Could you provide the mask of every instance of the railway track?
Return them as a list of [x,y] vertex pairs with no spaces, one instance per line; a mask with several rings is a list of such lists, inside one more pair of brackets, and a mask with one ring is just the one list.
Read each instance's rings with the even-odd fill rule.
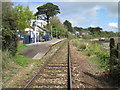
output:
[[68,88],[69,90],[72,89],[72,85],[71,72],[70,55],[70,50],[69,41],[64,43],[63,42],[63,46],[62,44],[61,47],[52,55],[53,56],[48,59],[38,71],[30,80],[24,87],[23,90],[26,90],[28,88]]

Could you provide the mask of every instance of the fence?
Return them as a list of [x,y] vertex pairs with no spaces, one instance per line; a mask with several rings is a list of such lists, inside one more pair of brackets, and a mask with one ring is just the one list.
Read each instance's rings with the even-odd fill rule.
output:
[[115,42],[114,38],[111,38],[110,41],[110,62],[109,60],[110,68],[110,74],[113,80],[119,85],[120,85],[120,42],[116,43]]

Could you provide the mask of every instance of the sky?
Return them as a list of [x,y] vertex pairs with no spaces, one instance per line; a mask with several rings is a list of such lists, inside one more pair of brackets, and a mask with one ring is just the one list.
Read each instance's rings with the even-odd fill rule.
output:
[[[56,5],[60,8],[60,14],[57,15],[61,22],[65,22],[63,21],[67,20],[71,22],[73,27],[77,26],[78,27],[82,27],[86,28],[91,26],[94,27],[98,26],[103,28],[104,31],[109,31],[118,32],[118,4],[117,0],[116,2],[94,2],[96,1],[90,2],[78,2],[78,0],[74,0],[74,3],[73,0],[66,0],[66,2],[55,2],[55,0],[52,3]],[[33,11],[33,13],[36,13],[37,11],[37,7],[42,5],[48,2],[44,0],[42,3],[42,1],[40,2],[36,0],[35,2],[30,2],[32,1],[28,0],[25,2],[23,1],[19,2],[19,0],[11,0],[14,2],[14,6],[15,6],[19,4],[23,5],[24,6],[28,5],[29,6],[31,11]],[[58,1],[60,0],[56,0]]]

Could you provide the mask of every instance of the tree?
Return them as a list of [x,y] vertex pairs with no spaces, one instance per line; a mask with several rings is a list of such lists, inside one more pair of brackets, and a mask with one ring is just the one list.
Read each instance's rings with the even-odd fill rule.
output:
[[30,27],[30,21],[33,17],[34,18],[33,12],[31,10],[30,12],[29,6],[26,6],[25,9],[22,5],[18,4],[14,9],[16,14],[17,14],[18,19],[17,22],[18,24],[17,29],[20,30],[21,33],[24,33],[24,29]]
[[15,54],[17,50],[17,37],[16,33],[17,21],[16,23],[17,18],[16,14],[13,9],[12,7],[13,3],[9,2],[3,2],[2,5],[2,50],[5,51],[3,50],[8,50],[12,55],[16,55]]
[[74,31],[78,31],[79,32],[83,30],[83,28],[82,27],[78,27],[76,25],[73,29]]
[[64,26],[69,30],[67,31],[73,32],[72,24],[67,20],[65,20],[64,24],[63,22]]
[[95,35],[100,35],[102,30],[102,28],[98,27],[88,27],[87,30],[90,31],[92,35],[97,34]]
[[47,21],[48,26],[49,24],[49,22],[50,18],[58,14],[59,12],[60,14],[60,10],[58,6],[53,4],[54,3],[47,3],[43,5],[38,7],[37,10],[39,11],[36,13],[36,17],[37,15],[38,19],[41,19]]
[[67,31],[63,24],[61,23],[58,17],[54,16],[54,17],[50,19],[50,26],[52,26],[52,33],[55,38],[56,36],[56,32],[58,37],[61,36],[66,36],[66,33]]

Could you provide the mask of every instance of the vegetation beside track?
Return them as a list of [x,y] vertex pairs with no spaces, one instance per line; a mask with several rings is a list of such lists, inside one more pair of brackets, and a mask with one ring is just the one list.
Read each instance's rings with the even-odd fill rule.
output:
[[[21,83],[22,85],[23,83],[20,82],[24,82],[25,84],[25,79],[26,81],[30,79],[33,75],[34,74],[36,73],[36,69],[37,71],[43,63],[49,58],[50,58],[51,55],[54,54],[55,51],[65,42],[67,42],[65,41],[67,40],[63,41],[53,46],[49,52],[48,51],[47,55],[45,55],[42,59],[38,60],[32,60],[26,57],[21,55],[17,55],[13,57],[9,56],[9,54],[7,54],[7,56],[2,57],[5,58],[7,60],[11,59],[11,60],[7,66],[6,67],[8,68],[4,68],[3,73],[3,87],[6,88],[11,88],[9,87],[14,88],[19,88],[17,87],[21,85],[22,87]],[[14,78],[15,77],[14,83],[13,81],[9,86],[8,83]],[[19,62],[19,58],[26,60],[24,62],[20,61]],[[18,48],[24,47],[28,47],[26,46],[21,46],[19,47],[18,45]],[[28,71],[28,68],[32,68],[30,69]],[[18,62],[16,61],[17,59],[18,61]],[[9,59],[6,58],[8,57]],[[20,73],[21,75],[18,74]],[[29,59],[29,63],[28,61]],[[21,50],[22,52],[22,49]]]
[[94,42],[91,42],[87,41],[87,42],[84,40],[81,41],[73,39],[75,40],[72,41],[74,46],[76,46],[78,50],[82,52],[82,54],[83,54],[90,57],[90,59],[89,60],[93,63],[97,64],[98,68],[101,69],[107,69],[109,66],[109,64],[108,64],[110,56],[108,52],[105,52],[102,50],[100,45]]
[[[81,51],[82,54],[89,56],[89,61],[90,61],[98,66],[98,70],[101,70],[101,73],[100,73],[103,77],[104,75],[104,77],[110,85],[111,86],[119,87],[120,85],[119,81],[120,82],[119,76],[120,78],[120,63],[119,52],[120,52],[119,50],[120,46],[119,48],[118,38],[117,40],[116,38],[114,43],[111,41],[115,39],[111,38],[110,41],[110,50],[107,52],[104,50],[102,48],[98,43],[94,42],[87,41],[83,40],[74,40],[72,41],[74,46],[76,46],[79,51]],[[113,44],[115,45],[112,45]]]
[[28,47],[27,45],[18,44],[17,48],[17,52],[20,52],[24,50],[24,49]]
[[[32,60],[24,56],[16,54],[17,55],[13,56],[8,52],[10,51],[5,51],[3,52],[2,53],[2,60],[3,58],[2,62],[3,76],[3,83],[7,81],[18,72],[19,69],[22,68],[26,67],[28,64],[32,63]],[[17,53],[25,49],[26,48],[28,47],[25,45],[20,45],[18,44],[17,50],[18,49]]]

